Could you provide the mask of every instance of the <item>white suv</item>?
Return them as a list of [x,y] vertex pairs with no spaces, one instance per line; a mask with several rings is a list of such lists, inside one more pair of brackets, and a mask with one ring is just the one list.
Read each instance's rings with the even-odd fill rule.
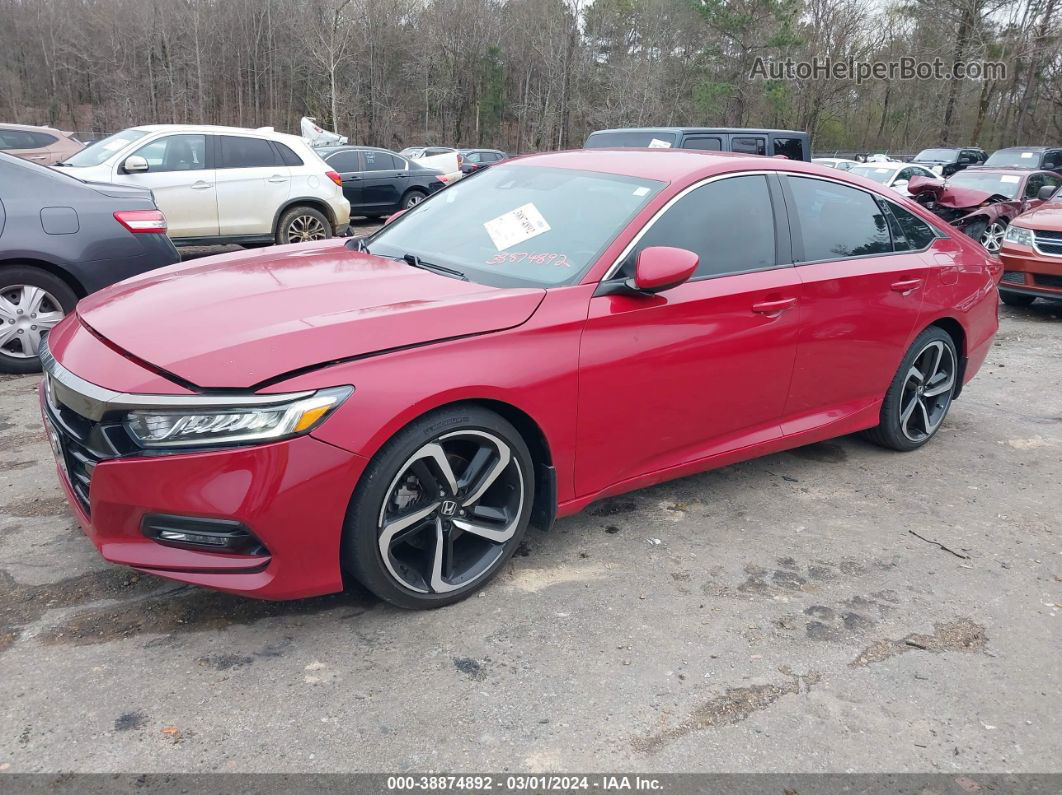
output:
[[127,129],[97,142],[53,167],[82,180],[150,188],[168,223],[168,233],[177,245],[225,243],[256,245],[297,242],[327,238],[344,231],[349,222],[350,206],[342,193],[340,177],[299,137],[278,133],[269,128],[255,130],[209,126],[179,125],[152,125]]

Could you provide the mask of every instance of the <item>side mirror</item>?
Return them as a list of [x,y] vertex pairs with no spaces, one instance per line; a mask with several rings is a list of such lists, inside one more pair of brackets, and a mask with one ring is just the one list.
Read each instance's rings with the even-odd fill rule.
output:
[[389,224],[407,211],[404,209],[400,209],[384,219],[383,225],[385,226]]
[[960,165],[969,165],[974,162],[973,158],[967,156],[963,156],[958,159],[957,163]]
[[1053,197],[1058,189],[1049,185],[1042,186],[1037,194],[1037,198],[1042,201],[1048,201]]
[[641,293],[653,294],[667,290],[683,283],[691,277],[696,269],[699,261],[697,254],[689,250],[671,247],[658,246],[644,248],[638,255],[635,265],[635,276],[626,281],[627,287]]
[[892,187],[897,190],[902,190],[907,188],[908,182],[907,180],[898,180],[892,183]]
[[122,168],[125,173],[141,173],[149,171],[149,165],[147,161],[144,157],[136,155],[130,155],[124,162]]

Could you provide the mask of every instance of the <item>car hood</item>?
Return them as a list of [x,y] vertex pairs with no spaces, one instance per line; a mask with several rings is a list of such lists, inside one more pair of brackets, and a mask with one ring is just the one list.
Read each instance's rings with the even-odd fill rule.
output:
[[1019,225],[1044,231],[1062,232],[1062,203],[1049,202],[1043,204],[1032,210],[1021,215],[1015,220],[1020,221]]
[[200,388],[251,388],[296,371],[356,357],[514,327],[531,318],[546,292],[537,288],[497,288],[441,276],[396,261],[346,249],[342,241],[334,240],[215,257],[152,271],[94,294],[80,302],[76,311],[82,323],[113,346],[177,379]]
[[[996,194],[990,192],[946,184],[943,179],[933,179],[926,177],[916,176],[910,180],[906,190],[913,195],[932,194],[937,204],[946,208],[959,209],[977,207]],[[1000,197],[1008,201],[1005,197]]]

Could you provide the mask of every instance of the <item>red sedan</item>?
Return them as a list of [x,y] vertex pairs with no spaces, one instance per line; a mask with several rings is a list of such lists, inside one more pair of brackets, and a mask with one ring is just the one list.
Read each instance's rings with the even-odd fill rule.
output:
[[406,607],[434,607],[465,598],[498,572],[530,524],[545,526],[605,496],[856,431],[896,450],[916,450],[937,432],[953,399],[981,366],[997,329],[998,267],[977,244],[921,208],[872,182],[800,161],[671,150],[594,150],[531,156],[510,161],[440,192],[371,236],[237,253],[155,271],[86,298],[49,336],[40,401],[65,490],[82,525],[105,559],[173,579],[267,599],[302,597],[342,590],[344,570],[387,601]]

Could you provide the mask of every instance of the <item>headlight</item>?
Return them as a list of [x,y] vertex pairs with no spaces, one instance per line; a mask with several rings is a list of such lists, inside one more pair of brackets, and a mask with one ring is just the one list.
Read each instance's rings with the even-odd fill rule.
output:
[[133,410],[125,417],[125,427],[138,443],[144,448],[193,448],[218,445],[265,442],[307,433],[318,425],[352,393],[352,387],[345,386],[322,390],[289,402],[259,406],[184,409],[174,408]]
[[1029,246],[1033,246],[1033,230],[1016,226],[1010,225],[1007,230],[1005,236],[1005,240],[1019,245]]

